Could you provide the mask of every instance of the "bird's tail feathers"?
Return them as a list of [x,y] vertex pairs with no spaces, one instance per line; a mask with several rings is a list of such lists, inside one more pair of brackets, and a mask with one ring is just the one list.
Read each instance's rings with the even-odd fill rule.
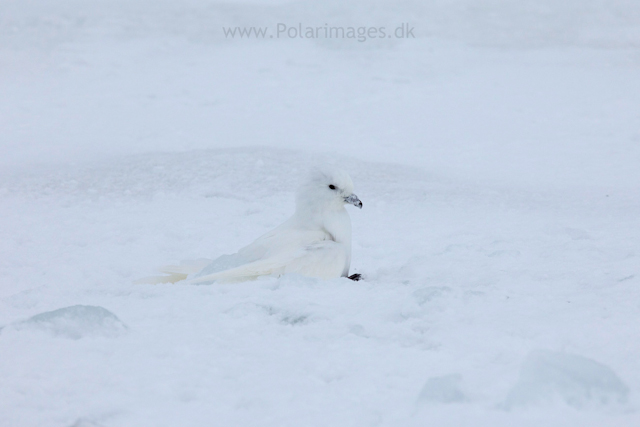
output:
[[279,276],[284,274],[285,267],[284,263],[276,262],[272,259],[251,262],[234,268],[221,271],[211,274],[194,278],[187,281],[190,284],[208,284],[212,282],[221,283],[230,283],[254,280],[262,276]]
[[158,271],[165,274],[160,276],[153,276],[145,277],[135,281],[134,284],[152,284],[175,283],[186,280],[189,275],[194,274],[200,271],[212,261],[208,259],[200,258],[202,259],[180,261],[182,262],[178,265],[168,265],[160,267]]
[[139,279],[133,282],[135,284],[162,284],[169,283],[173,284],[185,280],[188,276],[188,274],[175,273],[171,274],[159,276],[150,276]]

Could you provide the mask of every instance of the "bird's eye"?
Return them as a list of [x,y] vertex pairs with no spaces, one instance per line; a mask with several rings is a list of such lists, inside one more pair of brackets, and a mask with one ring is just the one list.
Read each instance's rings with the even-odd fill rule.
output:
[[335,190],[336,188],[336,186],[332,184],[328,186],[331,190]]

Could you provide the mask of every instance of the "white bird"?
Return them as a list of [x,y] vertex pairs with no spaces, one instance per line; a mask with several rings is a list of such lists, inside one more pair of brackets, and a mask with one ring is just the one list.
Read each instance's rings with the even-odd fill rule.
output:
[[174,283],[185,280],[187,283],[198,284],[248,281],[263,276],[272,276],[277,277],[289,273],[296,273],[305,276],[325,279],[347,277],[353,280],[360,280],[359,273],[348,277],[351,260],[351,220],[344,206],[348,203],[362,209],[362,203],[354,193],[352,180],[346,172],[338,170],[317,170],[312,173],[308,181],[299,188],[296,195],[296,211],[290,219],[232,255],[224,255],[212,261],[204,259],[184,262],[180,265],[164,267],[160,270],[168,275],[141,279],[135,283]]

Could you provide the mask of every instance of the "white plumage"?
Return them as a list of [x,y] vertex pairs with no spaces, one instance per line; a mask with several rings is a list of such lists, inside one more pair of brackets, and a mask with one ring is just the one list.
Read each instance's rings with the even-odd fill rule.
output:
[[254,242],[231,255],[224,255],[212,261],[204,259],[184,262],[179,266],[165,266],[160,270],[168,275],[141,279],[136,283],[174,283],[184,280],[188,283],[201,284],[216,282],[237,282],[256,279],[261,276],[279,276],[289,273],[296,273],[306,276],[327,279],[348,276],[351,258],[351,220],[345,208],[346,203],[362,208],[362,203],[354,193],[352,180],[346,172],[338,170],[314,171],[306,183],[299,188],[296,195],[296,210],[293,216],[283,224],[260,237]]

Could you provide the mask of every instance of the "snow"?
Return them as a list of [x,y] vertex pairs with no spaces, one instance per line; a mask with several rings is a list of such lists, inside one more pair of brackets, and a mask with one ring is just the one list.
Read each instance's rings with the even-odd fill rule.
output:
[[[10,0],[0,5],[0,426],[104,427],[200,425],[293,426],[439,425],[534,426],[638,426],[640,285],[640,78],[640,3],[629,1],[476,1],[270,2]],[[296,186],[314,164],[333,163],[349,172],[364,208],[349,210],[353,227],[352,272],[364,274],[364,281],[310,279],[297,276],[209,286],[132,285],[160,265],[234,252],[291,216]],[[279,22],[393,27],[409,20],[416,28],[415,40],[225,40],[220,27],[242,25],[274,26]]]

